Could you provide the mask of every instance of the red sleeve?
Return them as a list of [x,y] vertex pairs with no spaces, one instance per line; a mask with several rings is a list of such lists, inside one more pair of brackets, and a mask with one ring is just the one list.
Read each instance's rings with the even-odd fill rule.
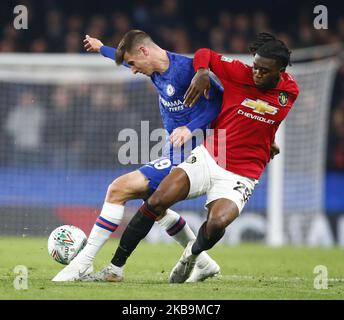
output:
[[244,64],[237,60],[232,59],[206,48],[203,48],[196,51],[193,61],[193,65],[196,72],[200,68],[210,69],[219,79],[227,80],[231,80],[242,77],[242,72],[243,68],[245,68]]
[[198,49],[195,54],[193,60],[193,66],[196,72],[199,70],[197,69],[203,68],[208,69],[210,64],[210,56],[211,50],[206,48],[200,48],[202,49]]

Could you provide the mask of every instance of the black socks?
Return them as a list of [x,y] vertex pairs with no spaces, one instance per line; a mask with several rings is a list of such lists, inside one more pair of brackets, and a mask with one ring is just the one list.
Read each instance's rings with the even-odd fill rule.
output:
[[223,236],[225,232],[225,229],[222,230],[212,234],[209,237],[206,232],[206,223],[208,222],[204,222],[202,226],[200,228],[195,242],[192,247],[192,254],[198,254],[213,247]]
[[151,229],[154,224],[157,215],[148,208],[146,202],[139,208],[139,210],[131,220],[122,235],[119,246],[116,251],[111,263],[116,266],[121,267],[125,264],[127,259],[135,249],[138,244],[148,233]]

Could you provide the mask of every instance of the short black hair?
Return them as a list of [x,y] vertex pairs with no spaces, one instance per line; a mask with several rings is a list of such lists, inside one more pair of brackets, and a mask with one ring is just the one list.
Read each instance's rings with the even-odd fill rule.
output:
[[255,40],[249,45],[249,49],[250,53],[259,55],[263,57],[277,60],[283,68],[286,68],[288,65],[291,66],[290,58],[291,52],[282,40],[276,39],[274,35],[267,33],[263,32],[258,34]]

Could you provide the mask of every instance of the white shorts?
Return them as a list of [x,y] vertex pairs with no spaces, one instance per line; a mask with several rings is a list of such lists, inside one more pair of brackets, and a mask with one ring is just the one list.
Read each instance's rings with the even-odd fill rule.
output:
[[186,161],[185,161],[177,166],[184,170],[188,176],[190,183],[190,190],[187,199],[193,198],[205,194],[207,195],[206,206],[213,201],[222,198],[228,199],[234,202],[237,206],[239,210],[239,214],[250,197],[258,180],[247,178],[228,171],[218,165],[203,145],[200,145],[194,149]]

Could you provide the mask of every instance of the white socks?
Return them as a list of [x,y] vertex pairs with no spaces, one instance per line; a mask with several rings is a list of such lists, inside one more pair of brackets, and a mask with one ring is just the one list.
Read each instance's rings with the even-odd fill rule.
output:
[[162,219],[156,221],[172,238],[185,248],[190,240],[196,239],[195,235],[186,222],[180,215],[171,209],[167,209],[166,214]]
[[105,202],[102,209],[100,214],[97,219],[92,229],[85,247],[75,259],[82,264],[92,264],[93,261],[96,255],[105,243],[110,237],[112,233],[116,230],[122,219],[124,212],[124,206],[116,204]]
[[[110,237],[112,233],[116,230],[123,217],[124,211],[124,206],[105,202],[101,211],[92,229],[85,247],[75,259],[79,263],[87,265],[92,264],[95,257],[105,243]],[[186,222],[179,214],[172,210],[168,209],[165,216],[156,222],[176,241],[185,248],[190,240],[196,239],[195,235]]]

